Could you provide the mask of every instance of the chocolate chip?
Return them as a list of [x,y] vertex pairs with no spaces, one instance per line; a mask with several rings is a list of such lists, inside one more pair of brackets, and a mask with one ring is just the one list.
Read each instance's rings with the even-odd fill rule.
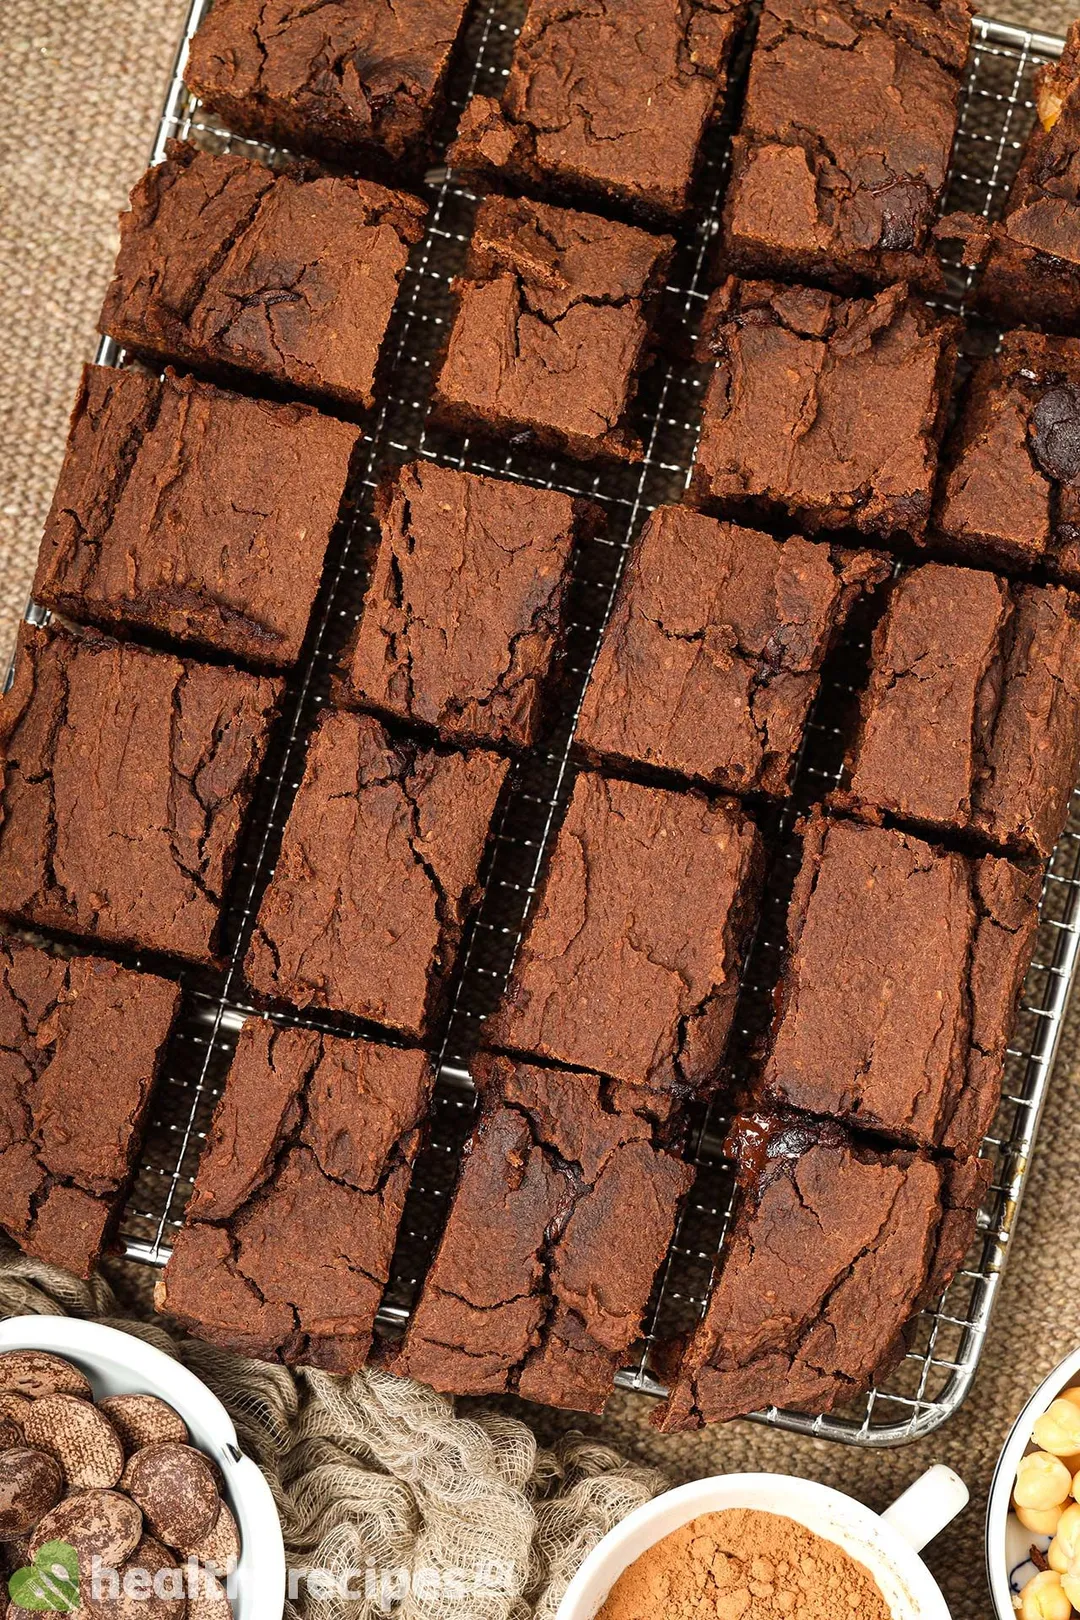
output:
[[1063,384],[1046,390],[1036,404],[1030,418],[1029,435],[1032,451],[1039,466],[1048,477],[1061,484],[1073,484],[1080,474],[1080,390],[1071,385]]
[[142,1448],[133,1455],[124,1472],[123,1487],[142,1510],[153,1534],[171,1547],[185,1551],[208,1536],[216,1521],[221,1503],[214,1472],[208,1459],[193,1447],[168,1442]]
[[44,1351],[29,1349],[0,1352],[0,1391],[13,1392],[33,1399],[55,1393],[62,1393],[90,1399],[92,1394],[89,1382],[77,1368],[63,1358]]
[[21,1447],[0,1453],[0,1540],[12,1540],[26,1534],[60,1499],[63,1489],[63,1479],[60,1468],[54,1457],[43,1450]]
[[118,1484],[124,1465],[124,1454],[119,1438],[106,1417],[92,1403],[67,1394],[51,1394],[36,1400],[27,1416],[23,1430],[29,1443],[51,1453],[59,1461],[68,1486],[81,1489],[106,1489]]
[[107,1417],[119,1436],[128,1455],[145,1446],[168,1441],[185,1445],[189,1439],[189,1432],[183,1420],[173,1408],[156,1396],[145,1394],[123,1394],[108,1397],[99,1402],[99,1408]]
[[39,1520],[30,1539],[29,1551],[32,1558],[46,1543],[56,1540],[64,1541],[74,1548],[78,1556],[80,1571],[87,1575],[95,1558],[106,1568],[116,1569],[131,1556],[142,1538],[143,1522],[139,1508],[126,1497],[112,1490],[87,1490],[73,1492]]
[[921,227],[929,211],[929,197],[925,187],[897,181],[882,192],[881,224],[878,245],[884,251],[911,251],[917,246]]

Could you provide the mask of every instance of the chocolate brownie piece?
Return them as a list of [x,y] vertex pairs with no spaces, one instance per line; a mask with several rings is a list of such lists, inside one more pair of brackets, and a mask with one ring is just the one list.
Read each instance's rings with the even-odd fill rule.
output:
[[465,924],[479,896],[478,874],[507,764],[491,753],[437,750],[392,735],[371,716],[331,712],[321,718],[310,747],[304,776],[289,817],[275,871],[260,907],[245,966],[250,986],[268,1000],[330,1008],[384,1024],[417,1038],[428,1036],[438,1018]]
[[243,156],[200,151],[188,143],[170,142],[166,158],[141,178],[120,221],[120,249],[98,328],[131,350],[229,374],[247,373],[283,386],[359,408],[372,405],[376,364],[412,243],[421,237],[427,208],[417,199],[352,176],[322,174],[299,168],[281,174]]
[[208,1137],[182,1228],[155,1296],[156,1306],[200,1338],[245,1355],[351,1373],[364,1365],[386,1282],[432,1086],[430,1063],[423,1053],[252,1020],[245,1022]]
[[726,93],[728,59],[745,7],[733,0],[581,0],[531,0],[501,97],[475,95],[465,108],[448,161],[466,173],[497,174],[532,187],[554,186],[628,204],[656,218],[677,216],[685,212],[705,133],[721,110]]
[[26,1254],[89,1278],[118,1214],[141,1137],[148,1100],[179,1003],[179,987],[165,979],[128,970],[96,957],[61,958],[10,939],[0,939],[0,1225]]
[[485,1026],[485,1044],[590,1070],[626,1083],[679,1094],[689,1093],[715,1078],[733,1016],[743,951],[756,906],[762,863],[761,839],[751,819],[735,805],[712,802],[696,792],[674,792],[606,778],[587,770],[578,775],[501,1007]]
[[957,121],[961,79],[968,50],[971,8],[965,0],[907,0],[903,6],[885,6],[877,0],[765,0],[754,47],[740,132],[733,142],[732,167],[723,220],[725,261],[742,272],[825,279],[846,292],[865,282],[880,286],[902,279],[933,292],[942,280],[930,233],[945,186]]
[[1027,142],[1002,221],[993,225],[974,257],[986,256],[977,291],[979,306],[1004,324],[1030,324],[1068,333],[1075,331],[1080,320],[1080,23],[1072,23],[1061,60],[1045,66],[1035,78],[1037,120]]
[[835,799],[846,808],[875,820],[882,811],[930,830],[976,833],[996,846],[1046,858],[1063,829],[1080,768],[1080,597],[1060,588],[1014,583],[980,571],[927,563],[902,575],[895,583],[873,640],[870,679],[861,701],[860,724],[848,755],[845,788]]
[[691,481],[695,496],[762,519],[785,513],[810,530],[849,527],[878,536],[898,532],[918,540],[925,528],[956,355],[957,322],[937,319],[899,284],[872,297],[847,299],[816,289],[729,279],[706,306],[699,357],[716,362],[704,398],[702,431]]
[[786,793],[824,659],[858,595],[888,576],[889,564],[870,553],[842,552],[795,537],[780,545],[766,535],[708,518],[681,506],[666,506],[651,515],[631,554],[585,698],[577,729],[577,743],[591,762],[626,766],[637,763],[672,770],[731,791]]
[[280,681],[115,642],[100,634],[22,627],[12,687],[0,702],[0,750],[4,771],[0,803],[0,913],[30,925],[89,936],[134,949],[146,948],[210,964],[217,948],[222,907],[243,823],[280,694]]
[[1043,566],[1051,576],[1080,588],[1080,340],[1049,337],[1031,331],[1005,333],[998,353],[977,368],[956,429],[946,449],[946,473],[934,511],[934,533],[952,549],[976,561],[1019,567]]
[[903,1355],[905,1327],[913,1313],[938,1297],[958,1268],[974,1236],[978,1209],[989,1181],[989,1166],[980,1160],[937,1161],[919,1152],[874,1150],[854,1140],[838,1124],[783,1114],[745,1116],[735,1122],[728,1144],[739,1177],[735,1214],[707,1311],[683,1355],[669,1398],[654,1420],[664,1432],[694,1428],[768,1407],[823,1413],[863,1392]]
[[995,856],[976,857],[940,850],[907,832],[828,818],[815,812],[804,829],[802,860],[789,910],[787,959],[760,1090],[767,1099],[878,1131],[901,1142],[947,1149],[962,1157],[976,1151],[992,1122],[999,1102],[1005,1053],[1020,988],[1031,958],[1041,885],[1039,872]]
[[651,309],[671,256],[674,240],[592,215],[519,199],[489,197],[479,205],[465,273],[452,284],[458,303],[434,395],[435,418],[452,429],[529,433],[538,446],[588,459],[600,454],[639,459],[642,448],[629,419],[650,337]]
[[442,106],[444,83],[452,51],[468,7],[468,0],[331,0],[310,6],[287,0],[216,0],[192,39],[183,75],[188,88],[234,131],[253,138],[347,160],[359,156],[387,157],[399,163],[421,146]]
[[548,1405],[600,1412],[611,1392],[615,1373],[639,1333],[653,1282],[671,1239],[680,1202],[694,1180],[690,1166],[658,1144],[645,1093],[605,1083],[600,1077],[482,1057],[473,1066],[486,1104],[468,1145],[445,1229],[408,1329],[397,1370],[455,1395],[512,1393]]
[[37,601],[72,618],[152,630],[269,667],[289,666],[298,658],[348,471],[357,429],[303,406],[255,401],[167,371],[162,380],[139,371],[87,366],[71,420],[66,456],[43,538],[33,593]]
[[454,739],[525,745],[535,740],[546,683],[563,641],[563,608],[572,549],[579,533],[597,525],[597,509],[560,493],[416,462],[397,471],[376,497],[381,538],[360,620],[346,653],[340,692],[342,701],[432,727]]

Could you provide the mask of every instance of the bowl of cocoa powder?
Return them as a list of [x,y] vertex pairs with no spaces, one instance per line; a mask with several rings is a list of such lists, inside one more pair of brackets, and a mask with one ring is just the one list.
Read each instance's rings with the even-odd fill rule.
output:
[[699,1481],[665,1493],[628,1517],[594,1548],[565,1594],[556,1620],[721,1620],[898,1620],[948,1620],[950,1610],[918,1551],[966,1505],[967,1490],[952,1471],[939,1467],[929,1470],[882,1516],[842,1493],[811,1481],[771,1474],[735,1474]]

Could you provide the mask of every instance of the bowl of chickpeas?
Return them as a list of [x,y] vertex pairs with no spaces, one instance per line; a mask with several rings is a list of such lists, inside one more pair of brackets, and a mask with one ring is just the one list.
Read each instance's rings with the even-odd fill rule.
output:
[[991,1488],[987,1520],[987,1561],[989,1582],[999,1620],[1080,1620],[1080,1350],[1061,1363],[1039,1387],[1021,1413],[1002,1452]]

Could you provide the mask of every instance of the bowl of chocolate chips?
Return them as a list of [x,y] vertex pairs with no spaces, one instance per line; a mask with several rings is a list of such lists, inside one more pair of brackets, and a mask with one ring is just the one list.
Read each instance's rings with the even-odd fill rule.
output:
[[65,1318],[26,1316],[0,1322],[0,1555],[7,1620],[28,1620],[43,1613],[70,1614],[86,1620],[258,1620],[283,1612],[286,1565],[280,1525],[269,1487],[254,1462],[242,1453],[228,1412],[206,1386],[181,1364],[135,1337],[104,1326]]

